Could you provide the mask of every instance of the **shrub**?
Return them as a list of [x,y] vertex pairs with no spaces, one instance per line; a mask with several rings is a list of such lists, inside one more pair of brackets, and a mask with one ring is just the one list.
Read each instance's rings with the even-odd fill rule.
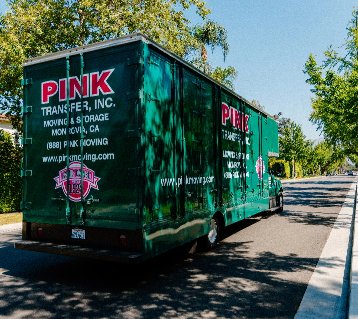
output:
[[22,180],[20,176],[22,152],[22,149],[18,145],[14,145],[11,134],[8,133],[0,129],[0,213],[4,213],[16,211],[19,211],[22,192]]
[[[291,174],[290,166],[288,162],[284,160],[280,159],[270,159],[269,164],[269,168],[273,171],[275,176],[286,178],[290,178]],[[277,172],[281,171],[282,169],[282,174],[280,175],[277,174]]]

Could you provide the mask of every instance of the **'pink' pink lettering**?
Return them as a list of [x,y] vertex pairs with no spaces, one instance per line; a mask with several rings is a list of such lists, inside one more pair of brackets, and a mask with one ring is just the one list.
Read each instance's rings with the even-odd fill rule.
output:
[[42,104],[50,103],[49,102],[49,98],[57,93],[58,87],[57,82],[53,81],[47,81],[42,83],[41,87],[42,93],[41,91],[42,101],[41,99]]
[[229,121],[230,119],[230,124],[236,129],[238,129],[247,133],[249,132],[248,125],[249,116],[243,113],[238,111],[236,108],[228,106],[228,104],[224,103],[222,103],[222,125],[226,125],[228,119]]
[[[57,81],[50,81],[42,82],[41,87],[41,103],[45,104],[49,103],[51,97],[52,97],[59,93],[58,97],[59,101],[66,101],[67,99],[68,90],[67,87],[69,81],[69,100],[73,100],[77,97],[81,97],[81,83],[80,79],[76,76],[68,78],[68,80],[65,78],[59,79],[57,83]],[[107,81],[114,70],[115,69],[111,69],[100,72],[95,72],[88,74],[83,74],[83,82],[82,91],[83,97],[94,96],[98,96],[101,92],[103,95],[115,93]]]
[[230,118],[230,108],[226,103],[222,103],[222,124],[225,125],[226,125],[226,120]]
[[109,76],[110,76],[114,69],[110,70],[102,71],[101,75],[99,75],[99,72],[91,73],[91,96],[95,96],[99,95],[99,90],[104,94],[109,94],[114,93],[111,87],[108,85],[107,80]]

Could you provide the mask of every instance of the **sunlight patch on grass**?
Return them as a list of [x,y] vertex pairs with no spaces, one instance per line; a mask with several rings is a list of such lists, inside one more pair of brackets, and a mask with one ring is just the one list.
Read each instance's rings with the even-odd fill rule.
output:
[[9,224],[18,223],[22,222],[22,213],[0,213],[0,226],[3,225]]

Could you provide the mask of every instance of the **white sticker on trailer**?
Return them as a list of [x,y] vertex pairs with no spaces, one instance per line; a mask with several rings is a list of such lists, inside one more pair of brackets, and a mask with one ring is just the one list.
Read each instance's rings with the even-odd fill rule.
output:
[[72,233],[71,238],[78,239],[85,239],[85,230],[81,229],[79,229],[75,228],[77,229],[72,229]]

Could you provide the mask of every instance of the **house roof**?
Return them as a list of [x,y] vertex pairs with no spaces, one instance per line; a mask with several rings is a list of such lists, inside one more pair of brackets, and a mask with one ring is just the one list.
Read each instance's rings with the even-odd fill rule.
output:
[[0,114],[0,120],[4,120],[9,121],[9,118],[3,114]]
[[0,114],[0,122],[4,122],[2,123],[6,122],[6,123],[10,122],[10,121],[9,117],[5,116],[4,114]]

